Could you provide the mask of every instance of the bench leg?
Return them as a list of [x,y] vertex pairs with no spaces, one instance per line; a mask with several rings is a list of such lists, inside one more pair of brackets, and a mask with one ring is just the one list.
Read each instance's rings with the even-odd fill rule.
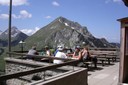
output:
[[94,67],[97,68],[97,62],[92,62],[94,63]]
[[108,63],[110,66],[110,58],[108,58]]
[[113,59],[113,62],[116,62],[116,57],[111,58]]
[[102,66],[106,65],[104,64],[104,60],[102,60]]
[[85,63],[86,68],[89,70],[90,70],[89,64],[87,63]]
[[89,70],[89,64],[86,64],[86,66]]

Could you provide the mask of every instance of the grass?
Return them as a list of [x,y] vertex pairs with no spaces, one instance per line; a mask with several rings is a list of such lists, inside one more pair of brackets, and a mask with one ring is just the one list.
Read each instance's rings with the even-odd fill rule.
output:
[[5,62],[3,57],[1,58],[0,59],[0,70],[2,73],[5,69]]

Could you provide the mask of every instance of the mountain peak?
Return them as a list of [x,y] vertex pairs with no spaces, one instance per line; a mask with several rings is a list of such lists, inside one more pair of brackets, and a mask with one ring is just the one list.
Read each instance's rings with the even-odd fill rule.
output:
[[[27,35],[23,33],[19,30],[18,29],[16,26],[13,26],[11,29],[11,39],[12,43],[11,41],[13,47],[13,45],[16,45],[20,42],[18,41],[25,40],[28,36]],[[2,32],[1,36],[0,34],[0,39],[5,41],[6,43],[8,40],[8,30],[10,29],[5,30],[7,31]],[[8,46],[6,45],[8,44],[5,45],[5,43],[2,43],[3,46]]]
[[[28,38],[26,40],[27,43],[29,43],[29,45],[33,45],[33,41],[39,45],[40,46],[44,46],[46,45],[51,47],[55,47],[60,44],[62,44],[68,47],[72,47],[76,45],[81,45],[83,41],[84,43],[85,41],[85,44],[93,47],[110,47],[109,43],[106,40],[106,42],[96,38],[89,32],[86,26],[82,26],[77,22],[72,21],[65,18],[61,16],[57,18],[46,26],[41,29],[37,32]],[[104,45],[105,43],[105,46]]]
[[[16,26],[12,26],[11,29],[11,34],[15,34],[13,33],[17,32],[19,33],[20,32]],[[10,29],[7,29],[4,33],[8,34],[8,30]]]
[[[14,38],[22,32],[19,30],[18,29],[16,26],[12,26],[11,31],[11,37]],[[0,37],[2,39],[7,39],[8,35],[8,33],[9,29],[8,29],[2,33]]]
[[67,18],[61,16],[56,19],[65,19]]
[[69,21],[69,20],[61,16],[56,19],[56,20],[60,22],[60,23],[64,23],[68,21]]
[[13,34],[18,33],[22,32],[21,31],[20,32],[16,26],[14,26],[11,28],[11,33]]
[[15,26],[12,26],[11,30],[12,29],[19,29]]

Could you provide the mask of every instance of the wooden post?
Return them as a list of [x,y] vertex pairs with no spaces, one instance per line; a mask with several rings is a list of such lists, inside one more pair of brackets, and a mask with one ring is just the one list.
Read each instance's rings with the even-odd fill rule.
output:
[[126,83],[126,82],[128,78],[128,17],[120,19],[117,20],[121,22],[121,34],[120,39],[121,43],[120,52],[120,63],[119,70],[120,68],[119,73],[119,83]]

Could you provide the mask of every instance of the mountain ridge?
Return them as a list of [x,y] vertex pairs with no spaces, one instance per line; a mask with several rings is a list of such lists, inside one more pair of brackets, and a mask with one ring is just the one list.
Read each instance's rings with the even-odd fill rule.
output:
[[[104,38],[100,38],[102,39],[97,38],[91,34],[86,26],[82,26],[77,22],[72,21],[65,18],[61,16],[57,18],[47,25],[43,27],[35,33],[33,35],[29,36],[28,36],[20,31],[19,31],[17,27],[13,26],[12,29],[12,36],[11,34],[12,40],[12,45],[14,46],[18,44],[20,40],[25,40],[26,44],[27,44],[26,48],[30,49],[32,45],[37,45],[39,49],[40,49],[46,45],[50,47],[55,48],[59,45],[61,44],[71,48],[77,45],[82,45],[84,41],[85,45],[87,45],[91,47],[113,47],[115,46],[111,44]],[[9,30],[5,30],[0,36],[0,41],[1,41],[0,45],[2,45],[1,43],[3,42],[3,46],[7,46],[8,41],[7,43],[8,35],[7,37],[8,31]],[[6,40],[6,44],[5,42]]]
[[59,17],[57,18],[47,25],[43,27],[34,34],[26,39],[26,42],[30,45],[36,44],[39,48],[43,47],[43,46],[47,45],[51,47],[55,48],[57,45],[62,44],[68,47],[72,47],[76,45],[82,45],[83,42],[85,42],[85,44],[90,46],[93,47],[113,47],[113,45],[112,45],[105,39],[100,39],[96,38],[89,32],[87,27],[86,26],[82,26],[77,22],[72,21],[67,19],[63,17]]

